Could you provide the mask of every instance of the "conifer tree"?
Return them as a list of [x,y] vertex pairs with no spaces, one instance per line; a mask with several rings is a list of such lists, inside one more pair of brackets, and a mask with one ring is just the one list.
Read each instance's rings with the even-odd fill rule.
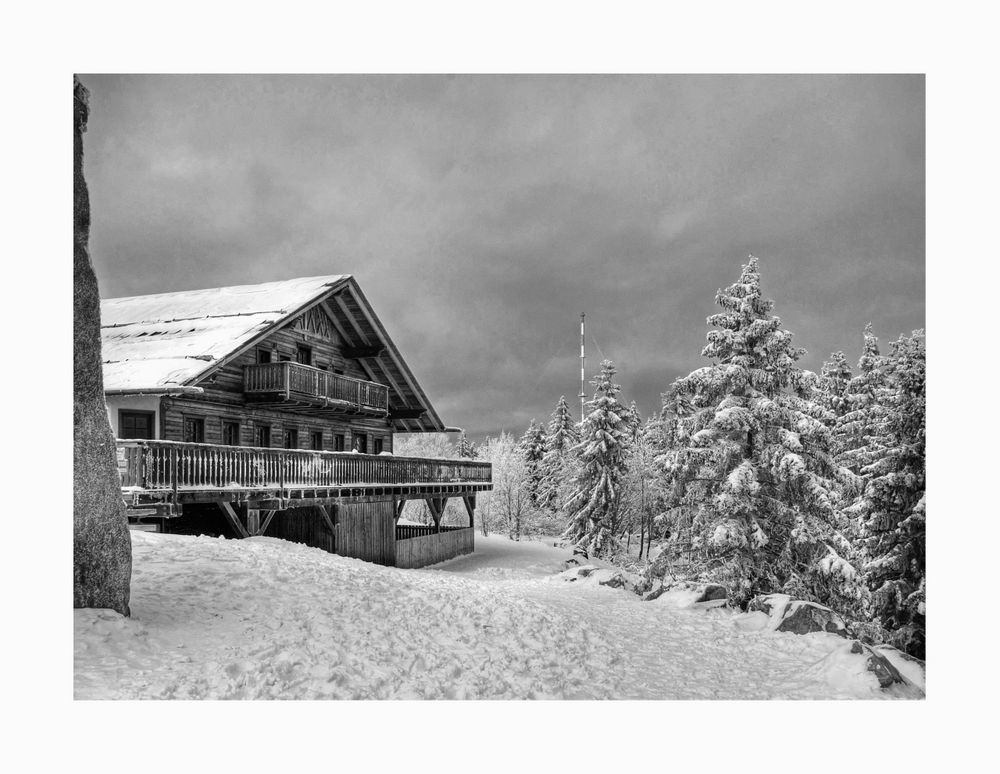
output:
[[574,422],[565,396],[561,396],[552,414],[548,427],[546,452],[554,452],[561,454],[569,448],[577,443],[579,439],[579,432]]
[[[840,472],[830,454],[831,434],[824,422],[828,412],[809,398],[813,376],[795,366],[804,350],[792,346],[792,334],[781,327],[781,319],[771,314],[774,303],[761,295],[758,259],[751,256],[737,282],[715,296],[722,311],[707,318],[711,326],[702,355],[715,362],[675,381],[665,396],[663,417],[674,426],[664,431],[671,444],[663,457],[669,508],[686,513],[694,546],[701,558],[702,576],[725,583],[734,601],[743,603],[756,593],[784,590],[799,596],[824,597],[830,583],[856,583],[855,569],[839,556],[837,477]],[[654,562],[651,575],[664,570]]]
[[831,354],[830,358],[823,364],[819,381],[817,399],[836,419],[846,414],[849,406],[846,396],[847,388],[853,376],[845,354],[842,350]]
[[468,440],[466,434],[462,431],[458,446],[457,453],[460,458],[473,459],[477,458],[477,452],[474,444]]
[[883,456],[884,450],[878,437],[870,431],[881,423],[885,412],[884,358],[880,354],[877,340],[870,322],[865,325],[863,352],[859,360],[857,375],[850,379],[843,392],[843,412],[838,418],[835,425],[835,446],[839,462],[857,475],[863,467]]
[[542,475],[541,463],[545,453],[546,441],[544,426],[532,419],[528,428],[518,444],[522,453],[529,472],[530,482],[530,500],[533,506],[538,504],[539,490]]
[[642,428],[642,419],[636,403],[633,399],[626,411],[625,419],[631,433],[632,441],[636,441]]
[[566,479],[568,464],[568,451],[579,441],[579,432],[574,422],[565,396],[561,396],[554,410],[549,423],[544,456],[540,464],[540,480],[538,498],[538,505],[552,511],[559,509],[559,492]]
[[865,483],[863,494],[852,510],[860,517],[864,578],[871,592],[870,616],[896,646],[920,658],[924,658],[925,628],[925,464],[926,364],[924,331],[918,330],[891,343],[891,355],[883,360],[884,393],[883,410],[869,431],[872,441],[866,449],[878,448],[884,451],[861,468]]
[[619,506],[622,481],[626,472],[626,462],[631,430],[626,421],[627,410],[619,400],[620,386],[613,381],[616,371],[612,361],[604,360],[601,365],[601,372],[591,383],[595,388],[595,395],[587,404],[588,414],[583,418],[580,441],[571,451],[578,459],[579,469],[564,507],[568,517],[568,525],[563,536],[593,556],[609,555],[617,548],[612,526]]

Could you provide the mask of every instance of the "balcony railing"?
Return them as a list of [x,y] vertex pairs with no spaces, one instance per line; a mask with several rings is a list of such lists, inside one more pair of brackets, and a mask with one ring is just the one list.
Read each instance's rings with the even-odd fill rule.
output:
[[388,411],[388,388],[384,385],[329,372],[295,362],[284,362],[247,365],[244,370],[244,392],[251,395],[267,396],[271,395],[285,401],[303,400],[333,407],[341,407],[363,412],[384,413]]
[[448,460],[351,453],[227,446],[152,440],[116,440],[123,495],[138,503],[146,494],[179,502],[178,494],[198,492],[226,500],[226,492],[257,492],[262,497],[285,499],[308,496],[317,499],[324,499],[315,490],[326,490],[326,497],[343,496],[338,491],[346,489],[365,494],[386,494],[424,489],[430,492],[445,490],[459,494],[491,489],[492,474],[491,463],[471,460]]

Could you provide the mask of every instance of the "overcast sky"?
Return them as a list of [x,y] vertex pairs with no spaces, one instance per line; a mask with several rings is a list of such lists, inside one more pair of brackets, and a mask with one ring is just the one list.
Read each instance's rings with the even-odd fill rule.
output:
[[588,373],[604,355],[617,363],[626,399],[635,399],[645,416],[659,409],[660,395],[673,379],[709,362],[700,356],[716,290],[735,281],[749,252],[761,258],[762,285],[814,371],[835,348],[858,360],[863,324],[870,319],[883,343],[924,325],[924,79],[920,76],[502,76],[281,76],[82,76],[92,95],[85,166],[92,202],[92,255],[104,297],[261,282],[318,274],[351,273],[358,281],[446,424],[463,426],[476,438],[503,428],[521,433],[531,418],[546,419],[562,393],[575,408],[579,376],[579,313],[588,313]]

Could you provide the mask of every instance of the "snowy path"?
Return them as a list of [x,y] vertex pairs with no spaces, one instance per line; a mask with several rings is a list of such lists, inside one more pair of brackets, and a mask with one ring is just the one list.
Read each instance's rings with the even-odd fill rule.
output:
[[782,698],[885,697],[859,657],[846,655],[846,643],[832,635],[797,636],[757,630],[759,619],[717,611],[680,610],[658,602],[645,603],[623,591],[553,579],[567,553],[538,543],[513,543],[503,538],[477,539],[477,553],[429,569],[409,571],[381,567],[266,537],[241,541],[135,533],[131,620],[108,611],[84,610],[75,612],[75,696],[79,698]]

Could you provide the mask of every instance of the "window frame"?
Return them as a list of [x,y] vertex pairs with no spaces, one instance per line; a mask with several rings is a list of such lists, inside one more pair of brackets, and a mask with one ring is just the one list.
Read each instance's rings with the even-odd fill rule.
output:
[[[287,449],[298,449],[298,428],[284,428],[282,434],[282,448]],[[291,439],[292,445],[289,445],[289,439]]]
[[151,410],[122,409],[118,409],[118,429],[119,437],[123,439],[135,438],[135,436],[129,436],[124,434],[124,422],[126,415],[130,415],[135,416],[139,415],[144,416],[149,420],[149,427],[151,435],[145,439],[136,439],[139,440],[156,440],[156,412]]
[[[182,438],[185,443],[205,443],[205,418],[200,416],[186,414],[182,414]],[[188,440],[188,422],[194,423],[194,426],[198,428],[198,434],[200,438],[196,440]]]
[[[268,424],[259,423],[255,425],[254,432],[254,443],[257,448],[271,448],[272,436],[272,425]],[[267,436],[267,445],[263,444],[261,434],[263,431]]]
[[[237,420],[232,420],[222,419],[222,445],[229,446],[241,446],[241,423]],[[227,440],[227,429],[231,428],[235,426],[235,443],[229,443]]]
[[[322,451],[324,442],[324,434],[323,430],[312,430],[310,433],[310,449],[316,451]],[[317,443],[317,438],[318,440],[318,446]]]
[[345,434],[341,433],[334,433],[334,451],[338,452],[342,452],[346,451],[346,438]]

